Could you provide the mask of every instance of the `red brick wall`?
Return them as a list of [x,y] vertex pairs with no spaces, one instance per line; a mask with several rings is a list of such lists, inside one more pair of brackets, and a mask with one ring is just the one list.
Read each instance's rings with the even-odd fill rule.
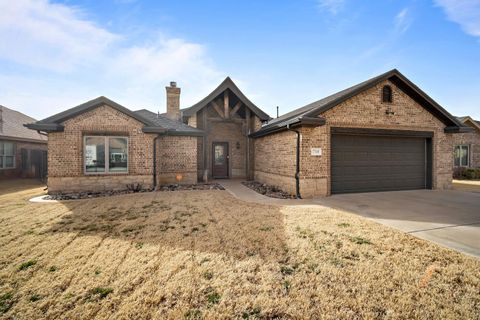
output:
[[183,136],[162,136],[157,141],[157,172],[158,184],[183,183],[197,183],[197,137]]
[[284,131],[279,133],[270,135],[255,139],[254,166],[255,164],[254,175],[254,179],[261,182],[277,186],[289,193],[295,194],[296,150],[296,133],[291,131]]

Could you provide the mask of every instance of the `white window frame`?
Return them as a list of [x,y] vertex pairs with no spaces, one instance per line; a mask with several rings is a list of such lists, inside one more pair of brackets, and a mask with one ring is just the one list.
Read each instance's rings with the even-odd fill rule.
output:
[[[129,174],[129,164],[130,160],[129,149],[129,136],[116,136],[108,135],[110,136],[102,135],[85,135],[83,141],[83,170],[85,175],[124,175]],[[105,152],[105,172],[87,172],[86,167],[85,154],[86,156],[86,142],[87,138],[104,138],[105,144],[104,142]],[[110,138],[122,138],[126,139],[127,143],[127,168],[126,172],[110,172],[109,161],[110,161],[109,156],[110,152],[109,151],[109,142]]]
[[[5,143],[9,143],[12,144],[13,148],[13,155],[11,156],[3,154],[0,155],[3,159],[2,160],[2,165],[0,168],[0,170],[9,170],[16,169],[16,146],[15,142],[12,141],[2,140],[0,143],[5,144]],[[13,157],[13,166],[11,167],[6,167],[6,158],[8,157]],[[3,152],[5,152],[5,146],[3,146]]]
[[463,144],[459,145],[456,145],[454,149],[454,166],[455,164],[455,152],[457,148],[460,148],[460,155],[461,153],[462,148],[466,147],[467,151],[467,163],[466,165],[462,165],[461,161],[462,159],[460,156],[459,161],[459,165],[455,167],[469,167],[470,165],[470,146],[467,144]]

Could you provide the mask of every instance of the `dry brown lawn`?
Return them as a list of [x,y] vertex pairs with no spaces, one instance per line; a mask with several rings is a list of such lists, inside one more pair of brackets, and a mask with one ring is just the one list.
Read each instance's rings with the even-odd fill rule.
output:
[[27,199],[43,192],[42,187],[29,181],[0,183],[0,318],[9,319],[184,319],[216,318],[263,319],[294,319],[311,318],[334,319],[480,319],[480,261],[402,233],[357,216],[325,207],[277,207],[241,202],[224,191],[188,191],[147,193],[50,204],[29,203]]
[[453,189],[457,190],[475,192],[480,192],[480,181],[478,180],[453,180],[452,187],[453,185]]

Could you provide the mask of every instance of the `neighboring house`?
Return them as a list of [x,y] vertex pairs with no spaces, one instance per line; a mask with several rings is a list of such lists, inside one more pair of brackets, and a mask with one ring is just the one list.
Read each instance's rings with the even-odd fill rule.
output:
[[0,179],[15,178],[38,178],[42,179],[46,177],[47,163],[46,165],[47,136],[25,128],[24,124],[30,123],[37,120],[19,112],[0,105]]
[[253,179],[277,186],[291,193],[307,197],[334,193],[432,188],[442,189],[451,187],[452,166],[452,134],[469,130],[395,69],[384,74],[272,120],[248,99],[228,77],[213,92],[196,104],[186,109],[180,109],[180,90],[173,81],[167,89],[167,114],[157,114],[146,110],[132,111],[104,97],[99,98],[27,126],[32,129],[47,132],[49,137],[49,192],[91,191],[124,189],[127,184],[138,183],[147,188],[168,183],[194,183],[215,178],[234,178]]
[[475,120],[468,116],[456,118],[463,124],[473,129],[471,130],[473,131],[454,135],[454,167],[465,167],[480,168],[480,122]]
[[305,197],[338,193],[422,189],[446,189],[451,187],[453,160],[453,133],[468,131],[461,123],[397,70],[392,70],[383,74],[286,114],[274,120],[252,135],[255,139],[255,180],[280,186],[288,192],[300,194]]

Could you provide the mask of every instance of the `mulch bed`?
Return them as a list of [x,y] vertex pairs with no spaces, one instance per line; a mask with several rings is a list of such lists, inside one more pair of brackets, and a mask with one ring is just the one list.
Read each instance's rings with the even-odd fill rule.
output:
[[[93,192],[66,193],[64,194],[51,194],[44,197],[44,200],[55,200],[59,201],[66,200],[74,200],[95,198],[138,193],[150,192],[154,190],[151,189],[143,189],[139,190],[121,190],[115,191]],[[226,190],[220,184],[216,183],[209,184],[187,184],[183,185],[175,184],[163,185],[158,188],[158,191],[173,191],[196,190]]]
[[283,191],[277,187],[265,184],[255,181],[245,181],[247,182],[242,182],[242,184],[255,191],[263,195],[274,198],[285,199],[293,199],[297,198],[295,196]]

